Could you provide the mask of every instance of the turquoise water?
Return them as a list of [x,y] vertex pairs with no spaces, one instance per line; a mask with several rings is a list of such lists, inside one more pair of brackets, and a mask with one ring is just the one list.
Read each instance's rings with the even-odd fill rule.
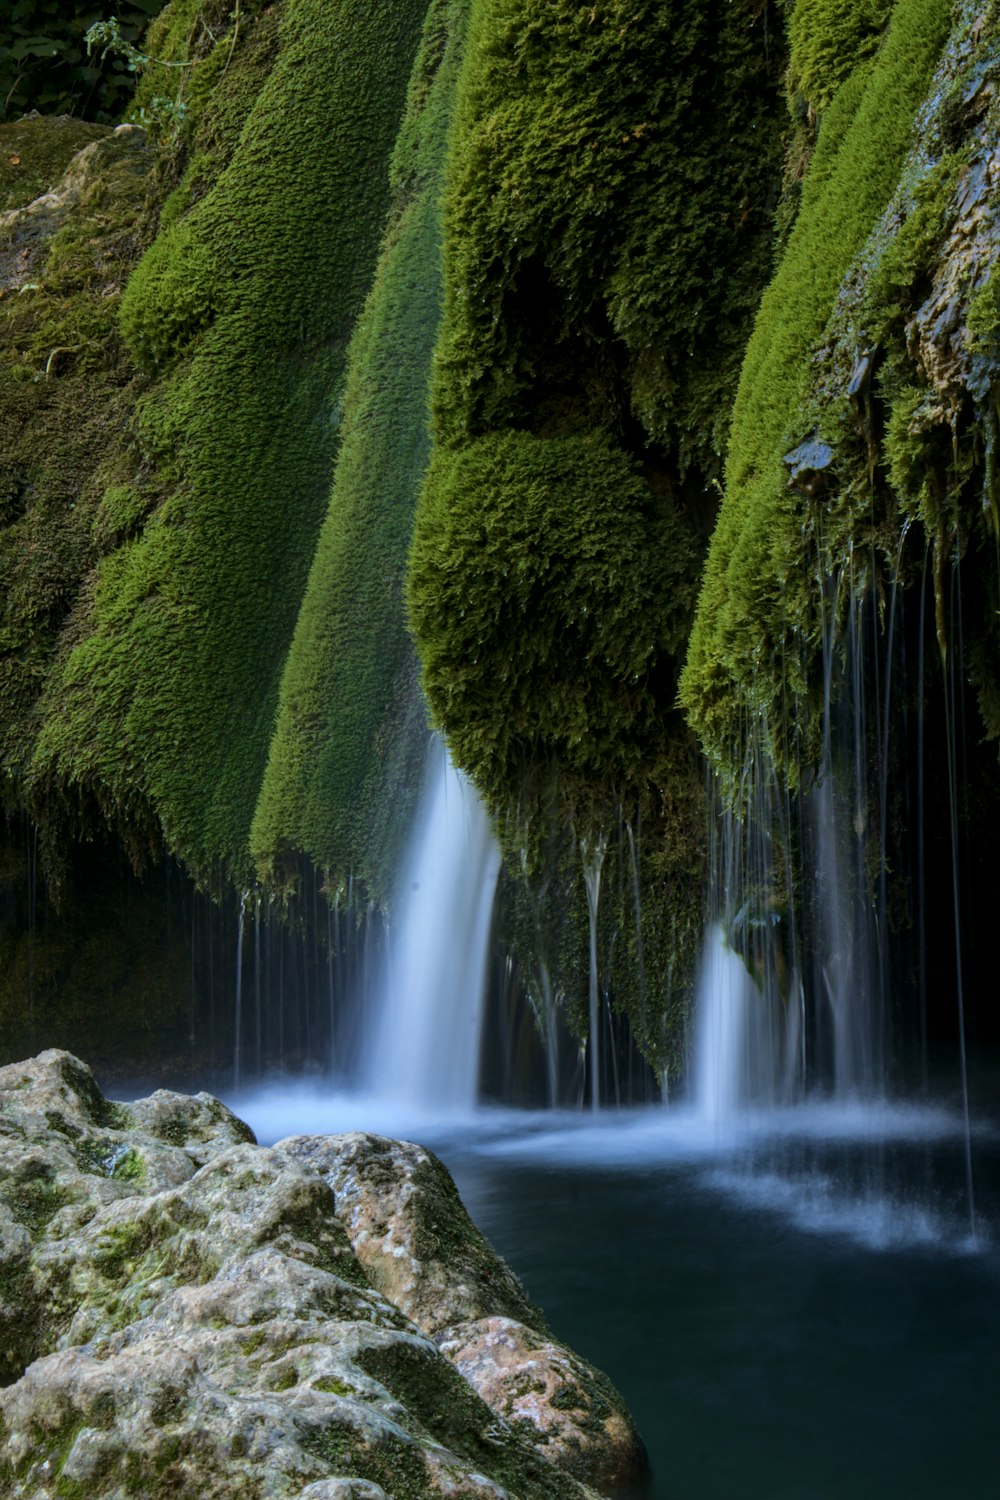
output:
[[608,1372],[627,1399],[650,1451],[657,1500],[874,1500],[993,1496],[998,1488],[997,1401],[1000,1396],[1000,1271],[995,1255],[919,1240],[877,1250],[851,1234],[800,1227],[779,1207],[768,1206],[766,1184],[756,1205],[691,1166],[564,1170],[553,1164],[457,1159],[451,1162],[473,1216],[522,1277],[559,1336]]

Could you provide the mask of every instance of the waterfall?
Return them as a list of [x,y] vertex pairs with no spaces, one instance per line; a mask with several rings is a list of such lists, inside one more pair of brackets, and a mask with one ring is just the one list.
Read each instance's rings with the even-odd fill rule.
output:
[[388,952],[362,1069],[370,1092],[393,1102],[440,1111],[469,1109],[476,1103],[488,944],[500,857],[485,811],[472,785],[454,768],[440,739],[431,743],[416,824],[403,866],[389,937]]
[[766,997],[757,989],[742,958],[728,947],[721,924],[713,924],[706,933],[696,993],[697,1028],[693,1061],[693,1096],[698,1114],[712,1123],[730,1121],[751,1103],[771,1103],[774,1086],[773,1056],[765,1016]]
[[[885,949],[886,881],[869,875],[872,865],[881,873],[887,864],[885,811],[888,747],[878,719],[877,671],[873,673],[868,653],[868,600],[849,592],[844,612],[837,592],[849,584],[842,578],[832,585],[823,637],[824,678],[820,754],[812,784],[793,805],[782,790],[771,751],[773,731],[763,724],[747,746],[742,806],[717,816],[711,912],[696,1001],[695,1096],[702,1114],[717,1119],[743,1106],[784,1104],[817,1087],[838,1100],[875,1100],[885,1096],[887,1063],[885,1037],[889,967]],[[881,766],[877,840],[867,768],[872,737],[877,741]],[[846,613],[842,642],[836,641],[834,621]],[[887,712],[889,673],[885,668]]]
[[588,910],[589,952],[588,1002],[591,1110],[596,1111],[600,1108],[600,1055],[599,988],[597,945],[597,926],[602,868],[607,848],[607,841],[602,834],[592,846],[585,841],[580,844]]

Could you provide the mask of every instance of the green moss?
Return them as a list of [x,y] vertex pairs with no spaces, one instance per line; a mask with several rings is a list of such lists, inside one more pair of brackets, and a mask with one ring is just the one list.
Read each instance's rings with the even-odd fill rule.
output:
[[54,188],[75,154],[89,144],[107,137],[108,127],[65,117],[28,116],[19,120],[0,122],[0,213],[22,207]]
[[73,1149],[74,1158],[81,1169],[91,1174],[126,1181],[142,1181],[146,1175],[146,1169],[141,1154],[134,1148],[121,1143],[114,1143],[107,1139],[90,1137],[78,1142]]
[[[44,1315],[38,1305],[34,1282],[27,1262],[7,1260],[0,1267],[0,1306],[2,1312],[2,1337],[0,1341],[0,1390],[12,1384],[21,1377],[29,1364],[42,1352]],[[6,1445],[0,1440],[0,1455],[6,1451]],[[3,1477],[3,1460],[0,1456],[0,1479]],[[4,1433],[0,1425],[0,1439]]]
[[377,1444],[369,1441],[358,1431],[347,1425],[332,1422],[325,1426],[299,1427],[299,1443],[303,1449],[328,1465],[330,1473],[355,1475],[379,1485],[395,1500],[430,1500],[433,1490],[423,1453],[418,1445],[402,1436],[386,1433]]
[[14,1217],[36,1237],[43,1233],[48,1223],[59,1209],[68,1201],[66,1192],[59,1184],[52,1169],[41,1163],[35,1162],[32,1177],[23,1177],[9,1185],[5,1192],[5,1198]]
[[769,261],[768,200],[780,173],[780,36],[766,48],[759,6],[620,0],[605,5],[538,8],[528,0],[495,0],[477,7],[460,97],[446,203],[446,302],[436,390],[437,430],[447,443],[505,426],[566,430],[566,423],[593,425],[617,409],[625,425],[637,415],[647,435],[663,445],[683,471],[693,463],[711,476],[724,438],[740,352]]
[[1000,364],[1000,280],[994,264],[988,271],[985,277],[974,293],[970,301],[967,325],[971,348],[976,354]]
[[103,1230],[90,1258],[92,1263],[106,1280],[116,1284],[122,1282],[127,1276],[130,1280],[135,1278],[138,1266],[156,1241],[156,1231],[153,1219],[146,1217],[137,1220],[110,1224]]
[[[24,805],[26,771],[37,730],[40,697],[63,630],[94,557],[92,520],[103,484],[101,472],[125,446],[134,372],[116,333],[115,314],[122,284],[135,255],[134,227],[146,201],[152,158],[141,137],[118,138],[100,127],[86,127],[83,151],[44,212],[10,218],[0,245],[0,331],[0,674],[0,794],[7,804]],[[75,122],[32,121],[20,126],[19,150],[26,171],[49,173],[82,138]]]
[[117,1180],[139,1183],[145,1180],[147,1173],[146,1165],[140,1152],[130,1146],[116,1157],[111,1168],[110,1176]]
[[801,96],[812,110],[822,111],[827,107],[840,85],[861,61],[876,49],[891,12],[893,0],[793,0],[789,26],[789,58],[788,85],[793,104]]
[[537,1451],[537,1430],[530,1432],[530,1442],[521,1444],[508,1424],[500,1422],[462,1376],[440,1356],[421,1343],[400,1340],[389,1344],[361,1350],[356,1363],[395,1397],[428,1436],[512,1493],[524,1496],[526,1500],[566,1500],[579,1493],[574,1480],[545,1461]]
[[802,692],[795,665],[814,625],[809,580],[800,558],[801,523],[797,493],[789,488],[784,455],[805,437],[803,412],[810,383],[809,357],[820,343],[842,280],[888,202],[910,140],[914,112],[924,95],[951,20],[951,6],[943,0],[897,0],[885,41],[875,60],[863,64],[840,88],[824,118],[813,162],[804,184],[802,206],[782,263],[764,298],[743,367],[727,463],[725,499],[710,551],[681,687],[683,701],[711,759],[737,777],[732,741],[745,713],[763,726],[773,753],[780,759],[780,729],[787,707],[785,691]]
[[349,1398],[356,1396],[357,1392],[352,1386],[334,1377],[325,1377],[313,1382],[312,1388],[319,1391]]
[[354,872],[381,896],[387,893],[415,795],[425,734],[415,686],[416,672],[403,623],[402,582],[417,497],[429,450],[426,407],[429,368],[441,310],[439,202],[444,153],[467,17],[468,0],[435,0],[428,13],[392,167],[393,210],[371,290],[352,339],[343,405],[342,440],[332,492],[282,681],[277,723],[253,827],[252,844],[261,873],[271,882],[288,882],[299,852],[330,871],[333,888]]
[[139,533],[102,560],[79,637],[50,685],[32,773],[40,802],[72,797],[96,804],[104,820],[120,830],[159,823],[171,848],[204,880],[249,877],[247,839],[273,723],[279,678],[315,542],[337,441],[334,391],[342,374],[347,339],[367,286],[386,205],[383,165],[394,138],[423,7],[416,3],[340,8],[334,20],[320,0],[288,0],[279,53],[244,122],[237,150],[209,191],[172,220],[136,274],[123,311],[123,329],[152,382],[138,413],[137,460],[160,502]]
[[603,435],[545,440],[518,431],[483,438],[456,452],[437,450],[423,494],[411,558],[408,607],[422,655],[424,688],[433,714],[458,763],[470,772],[495,815],[513,806],[527,827],[555,779],[570,816],[580,811],[582,831],[613,817],[614,803],[642,785],[664,726],[662,680],[683,638],[692,568],[691,542],[670,507],[656,504],[636,467]]
[[869,278],[861,308],[861,315],[875,338],[883,345],[894,340],[905,348],[905,332],[901,325],[910,309],[918,304],[930,283],[953,208],[955,191],[963,171],[967,170],[967,150],[950,152],[941,157],[915,185],[910,209],[901,225],[888,241]]
[[[527,866],[539,890],[571,892],[579,913],[579,842],[644,824],[639,884],[653,924],[678,959],[668,978],[651,943],[621,941],[615,991],[652,1056],[664,1059],[663,1016],[686,1006],[690,905],[697,905],[704,840],[673,813],[681,787],[702,805],[687,730],[674,710],[678,657],[686,637],[700,542],[709,527],[739,360],[771,256],[770,209],[782,175],[784,41],[758,5],[619,0],[599,6],[537,6],[526,0],[481,0],[474,7],[455,115],[444,202],[444,314],[432,381],[435,450],[419,508],[410,563],[409,609],[431,712],[455,759],[483,791],[509,854],[529,843]],[[538,949],[535,894],[526,895],[515,922],[524,972],[553,973],[554,960]],[[621,861],[605,911],[633,906],[629,857]],[[564,976],[580,974],[579,951],[557,966]],[[670,825],[672,879],[660,880]]]

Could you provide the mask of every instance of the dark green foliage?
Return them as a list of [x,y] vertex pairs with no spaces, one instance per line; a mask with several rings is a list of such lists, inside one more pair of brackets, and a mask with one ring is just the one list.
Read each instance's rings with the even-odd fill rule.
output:
[[[107,10],[96,0],[8,0],[4,8],[4,28],[0,38],[0,120],[11,119],[34,109],[44,114],[71,114],[105,122],[119,118],[135,88],[135,76],[124,57],[110,56],[103,59],[88,55],[85,38],[88,28],[105,17]],[[150,19],[160,12],[167,0],[119,0],[115,7],[122,35],[133,44],[141,37]]]
[[446,141],[467,20],[468,0],[435,0],[428,13],[391,170],[392,213],[371,291],[352,338],[341,426],[342,440],[330,502],[283,678],[277,724],[253,828],[252,843],[260,870],[273,882],[288,879],[287,851],[304,852],[338,884],[352,872],[363,875],[371,891],[386,894],[417,789],[426,735],[413,658],[403,624],[402,583],[417,497],[428,458],[427,385],[441,302],[439,198]]
[[495,815],[511,809],[525,826],[554,785],[565,813],[586,829],[610,814],[615,798],[629,798],[649,775],[665,725],[671,657],[684,640],[694,559],[689,537],[669,507],[657,505],[633,462],[602,434],[546,440],[520,431],[487,436],[456,452],[437,451],[426,484],[412,550],[409,595],[411,621],[420,644],[428,702],[457,762],[470,770]]
[[[124,830],[153,817],[169,844],[201,878],[249,879],[248,835],[273,723],[279,678],[307,576],[330,479],[339,416],[335,396],[350,332],[366,291],[387,201],[385,164],[396,132],[423,7],[417,3],[340,6],[334,14],[319,0],[288,0],[277,57],[250,105],[235,152],[208,190],[189,182],[185,211],[177,210],[129,286],[121,325],[151,383],[140,405],[132,470],[118,477],[156,504],[140,533],[103,558],[78,640],[51,685],[33,770],[39,799],[49,803],[61,793],[94,801],[109,824]],[[247,27],[216,44],[220,90],[249,42]],[[196,127],[190,143],[195,156],[202,143]]]
[[801,496],[789,487],[783,456],[809,436],[810,355],[820,344],[842,281],[895,189],[911,134],[914,111],[923,98],[952,18],[947,0],[897,0],[886,39],[876,58],[862,64],[840,88],[823,119],[816,150],[803,188],[802,207],[781,265],[764,298],[743,367],[727,462],[725,499],[711,547],[682,686],[684,704],[712,760],[736,778],[740,767],[729,762],[734,733],[745,711],[764,724],[779,759],[778,727],[783,720],[785,690],[799,691],[795,665],[815,626],[814,599],[802,557]]

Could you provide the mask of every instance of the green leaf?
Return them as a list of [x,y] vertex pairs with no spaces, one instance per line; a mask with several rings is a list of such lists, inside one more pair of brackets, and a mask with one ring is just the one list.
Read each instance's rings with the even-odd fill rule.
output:
[[19,60],[29,56],[52,57],[58,55],[65,45],[51,38],[41,37],[29,37],[16,42],[11,49],[11,56]]

